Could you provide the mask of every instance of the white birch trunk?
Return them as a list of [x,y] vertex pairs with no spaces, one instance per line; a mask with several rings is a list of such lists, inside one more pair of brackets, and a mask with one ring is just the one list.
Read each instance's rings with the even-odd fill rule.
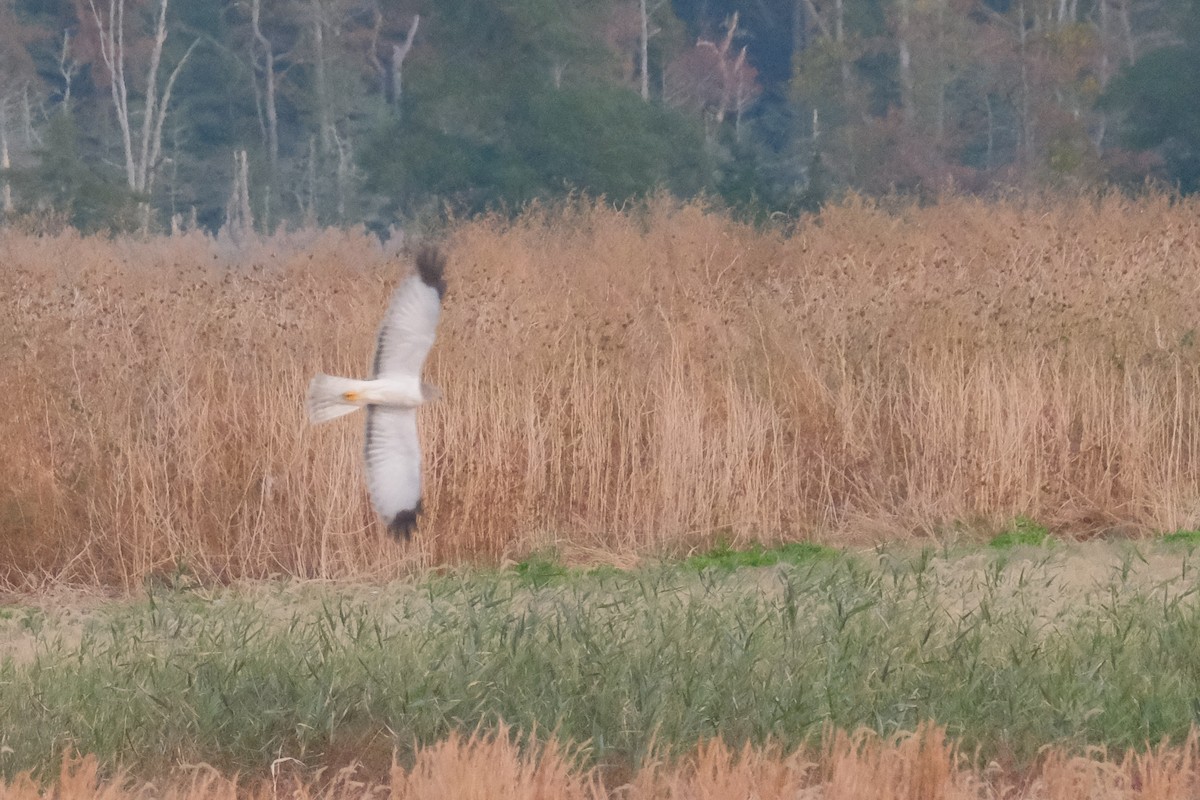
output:
[[[0,101],[0,170],[8,171],[11,167],[8,133],[8,104],[7,99],[3,97]],[[13,203],[11,187],[6,174],[0,194],[2,198],[2,209],[6,215],[11,214],[13,210]]]
[[[146,196],[152,190],[161,146],[162,132],[173,86],[184,65],[199,42],[194,41],[172,71],[160,97],[157,76],[167,35],[166,20],[169,0],[160,0],[156,21],[154,39],[146,81],[147,86],[139,146],[136,152],[132,135],[125,68],[125,49],[123,29],[124,0],[109,0],[107,26],[92,0],[88,0],[98,31],[102,58],[111,76],[111,95],[121,134],[128,188]],[[148,198],[142,219],[148,222]],[[64,40],[64,60],[67,45]]]
[[260,22],[260,12],[261,0],[252,0],[251,11],[252,34],[263,50],[263,67],[265,87],[265,106],[268,159],[272,180],[276,174],[279,148],[278,137],[278,121],[276,97],[275,58],[271,42],[262,32]]
[[1133,64],[1136,60],[1136,46],[1131,23],[1129,0],[1119,0],[1119,16],[1124,36],[1128,63]]
[[253,232],[253,219],[249,200],[248,177],[248,159],[246,150],[235,150],[233,154],[233,170],[231,192],[225,208],[226,219],[224,228],[236,243],[243,241]]
[[106,27],[93,0],[88,0],[97,26],[102,59],[109,72],[111,95],[121,134],[127,184],[131,190],[137,191],[137,176],[131,135],[124,70],[124,49],[123,24],[124,0],[110,0]]
[[64,30],[63,37],[63,43],[59,59],[59,67],[64,83],[62,106],[69,109],[74,74],[78,71],[78,63],[70,55],[70,30]]
[[392,100],[394,106],[398,112],[401,108],[402,92],[402,64],[414,44],[420,20],[420,14],[414,16],[405,41],[402,45],[398,44],[393,46],[391,72],[392,91],[393,95]]
[[1017,26],[1019,38],[1021,89],[1021,149],[1022,163],[1027,166],[1032,163],[1033,149],[1033,134],[1031,112],[1030,90],[1028,76],[1028,65],[1026,20],[1024,0],[1019,0]]
[[901,96],[901,111],[905,124],[911,129],[916,117],[915,108],[915,86],[911,63],[911,54],[909,45],[911,0],[899,0],[900,15],[897,33],[898,55],[898,67]]
[[835,5],[834,36],[838,46],[840,73],[843,91],[843,100],[849,108],[851,84],[851,78],[850,63],[845,49],[844,22],[844,0],[836,0]]
[[315,78],[319,120],[319,134],[322,153],[331,152],[332,146],[330,101],[326,75],[324,47],[324,13],[320,0],[313,0],[313,25]]
[[647,0],[639,0],[640,22],[640,58],[641,96],[643,100],[648,101],[650,97],[649,90],[648,57],[649,23],[647,5]]
[[138,191],[147,192],[149,185],[149,172],[153,165],[151,161],[151,141],[159,98],[157,92],[157,76],[163,49],[167,36],[166,27],[166,15],[168,0],[160,0],[156,22],[154,43],[151,53],[151,59],[147,74],[147,86],[143,113],[140,155],[137,164],[136,178]]

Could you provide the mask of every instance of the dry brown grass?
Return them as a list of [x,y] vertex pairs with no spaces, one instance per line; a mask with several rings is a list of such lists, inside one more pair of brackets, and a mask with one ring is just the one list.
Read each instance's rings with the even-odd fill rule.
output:
[[447,398],[423,412],[428,468],[427,515],[413,548],[395,548],[378,534],[362,485],[358,423],[308,427],[301,404],[307,380],[318,369],[361,375],[390,289],[406,268],[364,236],[333,231],[260,243],[233,254],[202,236],[150,241],[0,233],[0,388],[11,401],[0,405],[0,585],[29,589],[51,580],[128,585],[185,567],[205,580],[272,574],[387,577],[413,563],[516,556],[547,544],[587,552],[677,550],[729,538],[813,538],[835,544],[932,533],[961,521],[983,526],[1023,513],[1073,535],[1200,527],[1200,349],[1195,342],[1200,293],[1200,208],[1192,201],[1104,199],[988,203],[968,198],[890,212],[853,200],[787,232],[758,230],[703,207],[660,199],[626,212],[589,204],[460,223],[448,235],[451,289],[429,372]]
[[42,785],[24,773],[7,784],[0,779],[0,800],[236,800],[313,800],[610,800],[1000,800],[1185,800],[1200,791],[1200,744],[1194,731],[1181,745],[1164,744],[1112,759],[1099,749],[1083,756],[1051,747],[1027,775],[1008,774],[994,763],[981,767],[963,756],[941,727],[928,723],[917,731],[884,738],[869,732],[828,731],[818,753],[784,752],[776,747],[732,749],[718,740],[699,744],[689,757],[675,763],[652,763],[632,773],[628,781],[614,779],[598,768],[582,769],[567,751],[552,742],[521,746],[506,728],[465,737],[457,735],[417,750],[410,768],[394,764],[385,780],[370,780],[353,764],[330,776],[288,770],[290,758],[277,761],[268,780],[226,776],[205,765],[186,767],[161,783],[137,784],[121,777],[102,777],[95,757],[65,757],[57,780]]

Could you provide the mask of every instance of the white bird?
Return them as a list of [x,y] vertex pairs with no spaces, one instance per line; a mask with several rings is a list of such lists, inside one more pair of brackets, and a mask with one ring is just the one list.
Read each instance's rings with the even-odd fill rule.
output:
[[445,291],[444,272],[445,258],[436,248],[425,247],[416,256],[417,273],[406,279],[395,291],[379,331],[371,381],[319,374],[311,380],[306,401],[311,423],[323,422],[367,407],[365,454],[368,488],[375,509],[383,517],[389,533],[396,538],[410,539],[421,510],[421,461],[416,412],[418,406],[441,397],[440,390],[420,380],[421,368],[433,344]]

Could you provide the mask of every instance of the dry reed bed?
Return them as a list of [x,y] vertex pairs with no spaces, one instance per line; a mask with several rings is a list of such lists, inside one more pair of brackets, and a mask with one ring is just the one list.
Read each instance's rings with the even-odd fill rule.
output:
[[451,289],[429,372],[448,397],[423,413],[428,467],[427,515],[414,547],[396,549],[378,535],[362,486],[359,424],[306,425],[301,397],[316,370],[363,373],[390,289],[408,267],[363,234],[329,231],[265,240],[234,251],[200,235],[146,241],[0,233],[0,388],[11,401],[0,406],[0,585],[32,589],[48,580],[133,586],[150,574],[187,569],[207,580],[272,574],[387,577],[415,562],[507,557],[544,545],[642,552],[699,546],[716,538],[811,538],[834,543],[931,533],[962,522],[985,526],[1022,513],[1074,535],[1184,529],[1200,526],[1200,355],[1195,332],[1200,301],[1200,210],[1193,201],[1112,198],[988,203],[969,199],[887,210],[854,199],[786,231],[754,229],[706,207],[658,199],[624,212],[589,203],[458,223],[447,234]]
[[102,778],[95,757],[65,758],[57,781],[43,786],[24,773],[7,784],[0,780],[0,800],[150,800],[217,800],[294,798],[424,800],[449,797],[458,800],[738,800],[749,797],[771,800],[965,800],[1184,800],[1200,792],[1200,748],[1195,731],[1179,746],[1162,745],[1112,759],[1100,749],[1081,755],[1050,747],[1028,775],[1011,775],[994,763],[983,767],[969,762],[941,727],[929,723],[916,731],[886,738],[864,731],[851,735],[841,731],[827,732],[818,752],[785,753],[774,747],[732,749],[717,739],[701,744],[679,763],[651,763],[622,780],[597,768],[577,768],[571,752],[553,742],[523,747],[502,727],[498,733],[451,734],[446,740],[418,749],[410,769],[394,764],[383,782],[366,778],[353,765],[331,776],[306,777],[288,758],[276,762],[270,781],[225,776],[202,764],[183,770],[167,783],[138,785],[121,778]]

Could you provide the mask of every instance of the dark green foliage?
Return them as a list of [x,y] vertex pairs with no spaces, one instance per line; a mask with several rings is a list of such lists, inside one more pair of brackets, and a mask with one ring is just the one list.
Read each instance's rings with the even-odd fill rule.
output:
[[1193,2],[1177,2],[1178,12],[1175,33],[1183,42],[1149,51],[1128,66],[1113,80],[1101,102],[1102,106],[1121,113],[1121,138],[1126,146],[1139,150],[1154,150],[1160,155],[1166,168],[1166,177],[1182,191],[1188,193],[1200,190],[1200,105],[1196,98],[1196,87],[1200,85],[1200,5]]
[[400,213],[412,213],[434,197],[471,212],[503,204],[518,205],[536,198],[552,198],[577,190],[619,201],[666,187],[686,197],[704,188],[709,170],[701,136],[695,124],[673,111],[644,102],[635,94],[616,87],[595,86],[559,89],[548,88],[526,95],[513,95],[502,115],[486,126],[483,119],[458,122],[457,131],[431,124],[427,116],[414,114],[385,126],[371,141],[361,157],[369,189],[389,198]]
[[1026,517],[1017,516],[1006,529],[990,540],[989,546],[996,549],[1009,549],[1020,546],[1026,546],[1039,547],[1053,542],[1046,527]]
[[584,32],[603,18],[604,6],[582,7],[551,0],[523,0],[493,4],[457,0],[430,20],[430,37],[440,43],[442,57],[408,73],[400,115],[383,116],[359,156],[368,189],[386,199],[390,213],[408,217],[441,202],[468,212],[503,206],[513,208],[534,199],[557,197],[577,190],[618,202],[664,187],[686,197],[708,187],[711,171],[698,122],[657,103],[647,103],[628,87],[611,81],[612,54]]
[[534,554],[515,565],[514,572],[528,585],[538,588],[567,577],[569,573],[568,569],[557,562],[552,556],[545,554]]
[[791,542],[779,546],[765,547],[757,543],[741,549],[734,549],[727,543],[721,543],[708,552],[689,557],[683,564],[688,567],[699,571],[710,568],[730,570],[742,567],[756,567],[769,566],[782,563],[797,565],[811,561],[832,558],[838,555],[838,551],[831,548],[809,542]]
[[1164,534],[1161,538],[1164,543],[1195,545],[1200,544],[1200,530],[1179,530],[1170,533]]
[[136,210],[138,198],[128,189],[121,174],[82,155],[80,133],[72,115],[63,112],[49,121],[44,136],[44,144],[36,152],[38,162],[29,168],[13,170],[11,175],[16,195],[20,200],[20,212],[33,215],[56,214],[63,216],[71,225],[84,231],[115,230],[128,230],[136,227]]
[[1106,99],[1107,106],[1123,112],[1123,140],[1129,147],[1141,150],[1155,149],[1161,154],[1168,178],[1184,192],[1193,192],[1200,188],[1200,103],[1195,102],[1194,89],[1200,82],[1200,42],[1195,45],[1163,48],[1149,53],[1128,69],[1114,82]]
[[519,157],[536,174],[543,191],[560,191],[567,186],[619,200],[640,195],[662,186],[684,195],[692,195],[704,188],[707,171],[699,127],[673,111],[642,101],[636,94],[614,87],[596,87],[546,92],[529,98],[521,116],[512,120],[514,142]]

